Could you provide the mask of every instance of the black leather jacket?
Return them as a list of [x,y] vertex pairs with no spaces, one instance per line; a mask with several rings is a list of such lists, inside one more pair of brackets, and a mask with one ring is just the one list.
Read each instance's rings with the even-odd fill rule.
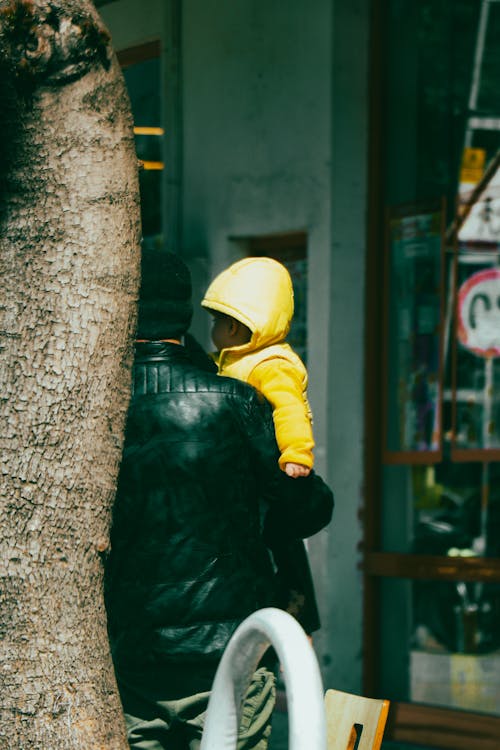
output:
[[[192,364],[184,347],[172,343],[154,342],[138,344],[133,374],[133,389],[113,518],[111,553],[107,570],[106,591],[110,637],[116,667],[130,669],[209,662],[217,663],[234,629],[252,611],[276,603],[274,576],[269,554],[262,537],[263,507],[271,507],[268,533],[307,536],[323,527],[330,520],[333,504],[331,492],[315,474],[310,481],[288,479],[278,468],[278,455],[270,407],[253,388],[242,382],[205,372]],[[280,529],[279,517],[285,517]]]

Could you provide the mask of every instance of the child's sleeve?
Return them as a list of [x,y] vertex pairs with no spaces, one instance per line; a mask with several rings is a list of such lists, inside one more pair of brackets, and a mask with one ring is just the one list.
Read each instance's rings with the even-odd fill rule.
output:
[[260,391],[272,405],[276,438],[281,455],[279,462],[282,469],[286,463],[292,462],[313,468],[313,453],[314,441],[308,404],[305,395],[302,377],[294,365],[284,359],[272,359],[260,363],[253,369],[247,381]]

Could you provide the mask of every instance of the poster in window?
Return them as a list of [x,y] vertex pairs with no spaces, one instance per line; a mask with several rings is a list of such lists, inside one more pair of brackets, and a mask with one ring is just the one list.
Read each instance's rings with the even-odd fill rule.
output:
[[443,285],[443,201],[433,205],[425,206],[400,207],[389,212],[387,220],[384,356],[384,379],[385,426],[384,457],[387,463],[426,463],[439,461],[442,452],[442,341]]

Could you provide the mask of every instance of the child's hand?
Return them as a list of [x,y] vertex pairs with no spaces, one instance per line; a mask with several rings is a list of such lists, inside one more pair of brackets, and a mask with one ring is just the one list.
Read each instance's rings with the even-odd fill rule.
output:
[[289,476],[293,478],[302,477],[307,477],[310,473],[310,468],[300,464],[290,462],[285,464],[285,473]]

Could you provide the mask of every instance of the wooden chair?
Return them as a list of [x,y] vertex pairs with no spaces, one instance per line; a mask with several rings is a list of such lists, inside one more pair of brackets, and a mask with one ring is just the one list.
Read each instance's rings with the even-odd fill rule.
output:
[[325,695],[325,706],[327,729],[327,750],[379,750],[381,745],[388,714],[390,702],[386,700],[373,699],[336,690],[328,689]]

